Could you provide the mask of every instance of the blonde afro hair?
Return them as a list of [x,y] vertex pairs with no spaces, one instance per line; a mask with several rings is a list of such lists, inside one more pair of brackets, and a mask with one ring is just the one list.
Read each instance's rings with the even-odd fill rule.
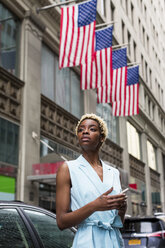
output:
[[107,125],[104,120],[100,117],[92,113],[90,114],[86,114],[82,115],[82,116],[77,125],[75,131],[76,131],[76,135],[78,134],[78,130],[79,126],[83,120],[84,121],[86,119],[91,119],[96,121],[99,125],[100,131],[102,136],[103,136],[105,142],[105,140],[108,134],[108,130]]

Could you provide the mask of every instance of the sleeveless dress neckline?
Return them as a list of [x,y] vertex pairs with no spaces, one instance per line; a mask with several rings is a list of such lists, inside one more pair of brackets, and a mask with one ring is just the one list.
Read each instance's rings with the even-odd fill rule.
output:
[[[69,170],[72,185],[71,192],[71,210],[74,211],[93,201],[108,190],[113,186],[113,190],[111,193],[112,195],[121,192],[121,188],[119,175],[119,171],[111,166],[108,165],[101,160],[103,168],[103,183],[97,173],[82,155],[75,160],[67,162]],[[72,248],[120,248],[124,247],[122,237],[119,229],[123,226],[117,210],[109,210],[107,211],[97,211],[95,212],[78,225],[78,230],[75,236]]]
[[82,154],[82,158],[88,163],[91,168],[97,175],[102,183],[104,183],[104,179],[105,175],[104,177],[105,170],[103,164],[101,159],[100,161],[102,165],[102,168],[103,172],[102,170],[103,174],[103,182],[100,177],[96,171],[92,166],[83,156]]

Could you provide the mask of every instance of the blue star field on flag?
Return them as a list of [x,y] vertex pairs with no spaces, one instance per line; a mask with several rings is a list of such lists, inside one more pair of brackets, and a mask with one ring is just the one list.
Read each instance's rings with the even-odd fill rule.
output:
[[115,69],[116,69],[127,66],[127,48],[124,48],[120,49],[112,51],[112,68]]
[[80,4],[78,4],[78,27],[84,26],[88,25],[96,20],[96,14],[97,0],[94,0]]
[[132,67],[127,69],[127,85],[132,85],[138,83],[139,83],[139,66],[135,66],[137,67]]
[[96,51],[104,49],[112,46],[112,36],[113,26],[110,26],[110,27],[99,30],[95,32],[96,43],[96,47],[95,49]]

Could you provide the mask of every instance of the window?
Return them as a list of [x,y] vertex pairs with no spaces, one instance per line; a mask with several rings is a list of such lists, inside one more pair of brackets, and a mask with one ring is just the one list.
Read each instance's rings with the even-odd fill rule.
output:
[[131,4],[131,17],[132,25],[134,25],[134,7],[132,3]]
[[124,225],[124,229],[123,227],[122,232],[135,233],[150,233],[160,231],[162,230],[161,224],[160,224],[159,220],[150,218],[152,219],[148,220],[144,219],[137,220],[139,219],[132,220],[126,219]]
[[142,12],[143,10],[143,5],[142,0],[140,0],[140,8]]
[[[51,140],[46,139],[48,138],[41,137],[41,140],[44,141],[40,143],[40,157],[41,162],[46,163],[51,163],[56,161],[57,160],[56,158],[57,156],[55,155],[59,155],[59,160],[60,162],[62,158],[61,156],[68,159],[69,160],[73,159],[72,160],[77,158],[80,154],[75,151],[70,149],[63,145],[55,142]],[[53,149],[49,149],[50,146]]]
[[122,41],[124,44],[125,40],[125,25],[123,21],[122,22]]
[[79,77],[74,71],[69,68],[65,68],[60,70],[59,71],[58,56],[53,53],[47,46],[43,45],[42,48],[42,65],[41,84],[41,88],[42,94],[58,104],[60,106],[77,117],[79,118],[83,113],[84,104],[83,95],[83,91],[80,90],[80,81]]
[[147,34],[147,51],[149,54],[149,38]]
[[164,106],[163,95],[163,90],[161,90],[161,102],[162,108]]
[[128,53],[130,56],[131,50],[131,35],[129,31],[128,31],[127,35],[128,41]]
[[110,6],[110,10],[111,20],[114,21],[115,19],[115,7],[111,1]]
[[9,248],[12,247],[19,247],[34,248],[34,246],[27,230],[21,218],[16,209],[0,209],[0,243],[1,247]]
[[137,47],[135,42],[133,42],[134,54],[134,61],[136,61],[136,49],[137,51],[136,47]]
[[146,61],[145,63],[145,78],[147,84],[148,82],[148,66]]
[[17,74],[18,54],[18,46],[19,30],[20,24],[18,18],[14,15],[1,3],[0,4],[0,65],[11,73],[13,74]]
[[153,103],[152,108],[152,119],[155,120],[155,105]]
[[4,119],[0,118],[0,161],[10,164],[14,165],[18,165],[18,152],[19,146],[18,148],[19,138],[19,129],[18,125],[15,124]]
[[128,150],[129,154],[130,154],[137,158],[138,159],[140,159],[140,137],[138,132],[134,126],[128,122],[127,123],[127,134],[128,146]]
[[150,83],[149,81],[151,89],[152,89],[152,72],[150,68],[149,71],[149,77]]
[[106,16],[106,11],[105,0],[102,0],[101,3],[101,14],[104,16]]
[[117,129],[117,122],[116,117],[112,116],[112,109],[110,105],[108,104],[97,104],[96,109],[96,114],[103,118],[107,124],[108,130],[108,138],[114,142],[117,143],[118,139],[117,134],[118,130]]
[[[56,186],[54,185],[52,185],[44,183],[40,183],[39,186],[39,206],[46,209],[51,211],[54,212],[56,211],[55,205],[56,193]],[[54,165],[58,163],[59,162],[55,163],[54,164]],[[45,173],[46,175],[46,170]]]
[[128,16],[128,1],[130,0],[125,0],[126,15]]
[[160,84],[158,84],[158,99],[160,103]]
[[145,30],[143,26],[142,28],[142,38],[143,44],[145,47]]
[[45,45],[42,50],[42,60],[41,79],[42,77],[41,84],[42,82],[41,88],[42,94],[43,94],[49,98],[49,99],[54,100],[55,96],[54,94],[55,94],[54,84],[55,78],[54,70],[55,66],[55,59],[53,54]]
[[141,40],[141,21],[142,20],[138,19],[139,32],[139,36]]
[[151,102],[149,98],[148,99],[148,113],[150,117],[151,115]]
[[[71,88],[71,113],[78,117],[80,117],[80,116],[83,112],[83,95],[81,90],[80,92],[80,81],[77,75],[74,71],[71,70],[70,72],[71,76],[71,83],[72,81]],[[75,104],[78,103],[80,104]]]
[[145,5],[144,6],[144,14],[146,21],[147,19],[147,9]]
[[142,76],[144,76],[144,68],[143,65],[144,67],[143,63],[144,63],[143,55],[141,55],[141,68],[140,66],[141,70]]
[[65,231],[60,231],[58,227],[57,226],[56,219],[50,216],[43,213],[25,209],[24,211],[28,216],[32,222],[45,248],[62,247],[68,247],[68,248],[72,247],[73,240],[74,236],[74,233],[69,229],[63,230]]
[[164,120],[162,116],[161,117],[161,129],[163,132],[163,126]]
[[148,166],[154,170],[156,170],[156,166],[157,168],[156,163],[156,154],[155,149],[151,142],[147,140],[147,146],[148,160]]
[[[62,107],[68,111],[70,111],[71,108],[70,103],[71,90],[70,87],[70,74],[71,70],[69,68],[65,68],[60,70],[59,71],[58,64],[57,62],[56,64],[56,72],[55,70],[56,78],[56,93],[55,102]],[[57,59],[56,57],[56,63],[57,61]]]
[[163,177],[165,181],[165,155],[163,154],[162,154],[163,168]]

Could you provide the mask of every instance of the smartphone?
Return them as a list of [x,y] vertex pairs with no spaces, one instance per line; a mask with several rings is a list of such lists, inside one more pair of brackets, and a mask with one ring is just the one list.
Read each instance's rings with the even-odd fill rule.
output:
[[119,193],[121,194],[125,193],[130,189],[128,188],[125,189],[121,192]]

